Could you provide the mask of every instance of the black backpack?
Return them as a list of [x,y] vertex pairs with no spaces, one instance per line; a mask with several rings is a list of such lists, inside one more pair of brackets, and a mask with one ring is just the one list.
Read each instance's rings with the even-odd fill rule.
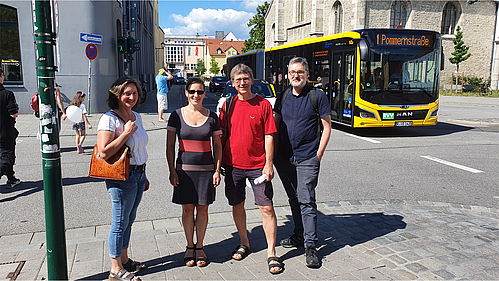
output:
[[[308,95],[310,99],[316,115],[318,127],[317,125],[317,147],[315,148],[318,148],[322,134],[323,130],[323,126],[322,124],[318,106],[318,99],[317,95],[316,88],[312,87],[313,88],[309,91],[309,95]],[[278,109],[280,113],[282,109],[282,106],[285,100],[290,93],[292,88],[290,86],[289,88],[285,90],[283,94],[281,96],[279,105]]]

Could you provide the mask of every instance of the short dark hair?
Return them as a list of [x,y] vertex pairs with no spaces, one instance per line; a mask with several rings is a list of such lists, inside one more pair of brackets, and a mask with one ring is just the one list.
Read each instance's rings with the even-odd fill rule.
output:
[[108,92],[108,96],[107,103],[110,109],[119,109],[119,99],[123,93],[125,88],[129,84],[133,84],[136,86],[138,94],[138,100],[132,109],[136,109],[139,106],[140,102],[139,102],[143,94],[139,82],[135,79],[129,76],[124,76],[117,79],[112,85]]
[[0,69],[0,75],[1,77],[4,73],[3,69],[1,67]]
[[205,90],[205,88],[204,81],[201,79],[197,77],[193,78],[190,78],[186,84],[185,89],[187,90],[185,91],[190,90],[190,87],[194,84],[201,84],[203,86],[203,90]]

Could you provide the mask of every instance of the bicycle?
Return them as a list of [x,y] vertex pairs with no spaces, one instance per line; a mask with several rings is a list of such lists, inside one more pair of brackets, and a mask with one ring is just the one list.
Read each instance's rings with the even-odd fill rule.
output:
[[479,85],[480,95],[483,96],[487,96],[491,95],[491,91],[492,91],[487,82],[483,82],[485,83],[480,83]]
[[143,80],[139,80],[140,85],[142,92],[142,96],[140,100],[140,104],[142,104],[146,101],[147,95],[146,84],[149,83]]

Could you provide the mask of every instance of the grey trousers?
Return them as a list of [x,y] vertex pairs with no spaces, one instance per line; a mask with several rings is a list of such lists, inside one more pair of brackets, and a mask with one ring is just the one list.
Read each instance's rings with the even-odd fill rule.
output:
[[305,247],[315,247],[318,241],[317,232],[317,210],[315,189],[317,185],[320,166],[320,162],[317,156],[299,162],[295,161],[291,161],[277,154],[274,160],[274,164],[287,194],[295,226],[294,233],[298,238],[304,238]]

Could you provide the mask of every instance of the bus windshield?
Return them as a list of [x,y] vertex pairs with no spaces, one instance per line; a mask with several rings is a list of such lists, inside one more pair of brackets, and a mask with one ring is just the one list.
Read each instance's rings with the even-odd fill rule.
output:
[[371,48],[370,60],[361,62],[361,98],[372,103],[382,105],[425,104],[433,102],[438,98],[438,88],[440,51],[436,49],[392,48]]

